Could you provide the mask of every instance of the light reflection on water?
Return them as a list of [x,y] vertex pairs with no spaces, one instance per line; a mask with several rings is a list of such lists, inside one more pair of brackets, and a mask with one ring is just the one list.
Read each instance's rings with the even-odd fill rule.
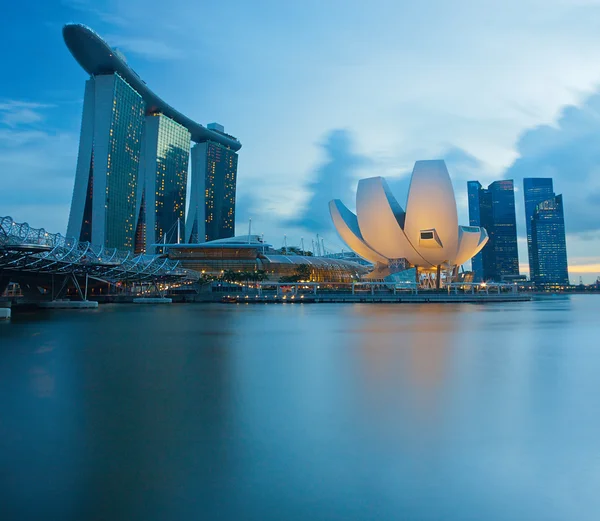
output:
[[199,519],[458,519],[596,520],[600,509],[600,339],[600,297],[574,296],[567,299],[496,305],[245,305],[101,306],[98,311],[18,314],[10,324],[0,324],[0,505],[7,505],[8,519]]

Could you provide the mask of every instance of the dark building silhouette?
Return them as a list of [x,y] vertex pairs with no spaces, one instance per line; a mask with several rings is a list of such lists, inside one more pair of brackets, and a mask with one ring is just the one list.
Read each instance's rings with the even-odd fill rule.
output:
[[530,278],[536,285],[557,284],[569,284],[563,202],[562,195],[552,195],[552,197],[537,204],[529,222],[531,233],[530,260]]
[[554,197],[553,182],[551,178],[523,178],[525,210],[528,254],[528,258],[530,273],[530,279],[533,268],[533,264],[532,255],[533,251],[532,246],[531,221],[538,204]]
[[468,181],[469,218],[471,226],[482,226],[487,230],[489,237],[489,242],[472,261],[472,267],[475,281],[486,281],[490,280],[499,281],[519,275],[518,250],[517,243],[514,186],[512,180],[501,180],[491,184],[485,190],[478,181]]

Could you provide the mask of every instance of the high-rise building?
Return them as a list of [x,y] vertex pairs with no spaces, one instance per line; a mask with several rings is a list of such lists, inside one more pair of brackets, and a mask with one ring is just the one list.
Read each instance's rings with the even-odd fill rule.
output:
[[136,222],[136,194],[145,106],[144,99],[117,73],[92,76],[86,83],[80,141],[75,184],[67,232],[69,236],[101,246],[125,249],[132,249],[134,245],[134,233]]
[[530,279],[537,284],[568,284],[568,269],[566,247],[566,239],[562,196],[554,194],[553,187],[553,182],[551,178],[523,178],[524,192]]
[[154,253],[152,245],[163,242],[171,244],[185,237],[185,230],[184,226],[188,170],[191,134],[185,127],[160,113],[146,116],[140,165],[140,178],[141,190],[138,191],[140,200],[138,204],[139,211],[137,231],[136,251]]
[[236,183],[238,156],[236,152],[229,147],[212,141],[195,144],[192,150],[192,177],[190,202],[186,224],[187,234],[186,238],[189,243],[198,243],[231,237],[235,235],[235,217]]
[[531,221],[538,204],[554,197],[553,182],[551,178],[523,178],[526,228],[527,236],[528,257],[530,273],[530,279],[533,268],[533,261],[532,256],[533,250],[532,246]]
[[[94,245],[153,253],[151,246],[160,242],[174,243],[186,239],[185,220],[187,177],[191,140],[197,144],[192,175],[202,190],[193,190],[194,206],[204,211],[199,222],[200,210],[196,215],[197,241],[234,236],[237,153],[242,144],[234,137],[225,133],[222,126],[214,124],[207,128],[193,121],[173,108],[156,95],[127,63],[121,52],[112,48],[92,30],[80,24],[68,24],[63,29],[64,41],[75,58],[90,76],[86,84],[80,142],[75,184],[67,234]],[[194,177],[196,169],[202,172]]]
[[488,243],[472,261],[472,267],[475,281],[485,281],[490,280],[499,281],[519,275],[518,250],[517,243],[514,186],[512,180],[501,180],[491,184],[485,190],[478,181],[468,181],[468,193],[470,225],[483,227],[487,230],[489,237]]
[[536,285],[555,284],[569,284],[563,202],[562,195],[553,195],[552,197],[537,204],[530,221],[531,236],[530,259],[530,278]]
[[[481,184],[477,181],[468,181],[468,190],[469,225],[473,226],[479,226],[483,222],[489,222],[489,219],[482,219],[482,214],[486,212],[486,206],[484,201],[485,195],[483,192]],[[479,281],[484,280],[483,258],[485,253],[488,254],[485,245],[481,252],[480,252],[471,259],[472,267],[474,274],[474,280]],[[487,227],[488,235],[491,233]],[[489,247],[489,241],[487,247]]]

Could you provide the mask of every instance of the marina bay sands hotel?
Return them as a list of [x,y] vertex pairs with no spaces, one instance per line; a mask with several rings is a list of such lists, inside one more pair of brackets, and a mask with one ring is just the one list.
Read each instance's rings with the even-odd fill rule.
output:
[[[242,144],[234,137],[225,133],[222,126],[214,123],[204,127],[174,109],[156,95],[127,63],[120,51],[112,48],[92,30],[80,24],[68,24],[63,29],[64,41],[75,59],[90,76],[86,83],[75,182],[67,232],[68,236],[97,245],[153,254],[158,243],[197,243],[234,236],[238,151]],[[188,213],[186,217],[186,195],[191,150],[191,190]]]

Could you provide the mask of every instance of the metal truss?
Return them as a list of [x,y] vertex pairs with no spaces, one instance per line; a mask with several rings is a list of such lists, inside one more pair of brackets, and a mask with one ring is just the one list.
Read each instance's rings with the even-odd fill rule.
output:
[[181,268],[178,261],[173,261],[161,255],[134,255],[133,253],[112,248],[96,247],[87,242],[82,242],[56,234],[50,233],[43,229],[32,228],[26,223],[15,223],[11,217],[0,217],[0,272],[47,274],[70,274],[74,276],[89,276],[112,282],[124,281],[131,282],[142,282],[147,281],[156,282],[193,281],[198,280],[199,274],[195,271]]

